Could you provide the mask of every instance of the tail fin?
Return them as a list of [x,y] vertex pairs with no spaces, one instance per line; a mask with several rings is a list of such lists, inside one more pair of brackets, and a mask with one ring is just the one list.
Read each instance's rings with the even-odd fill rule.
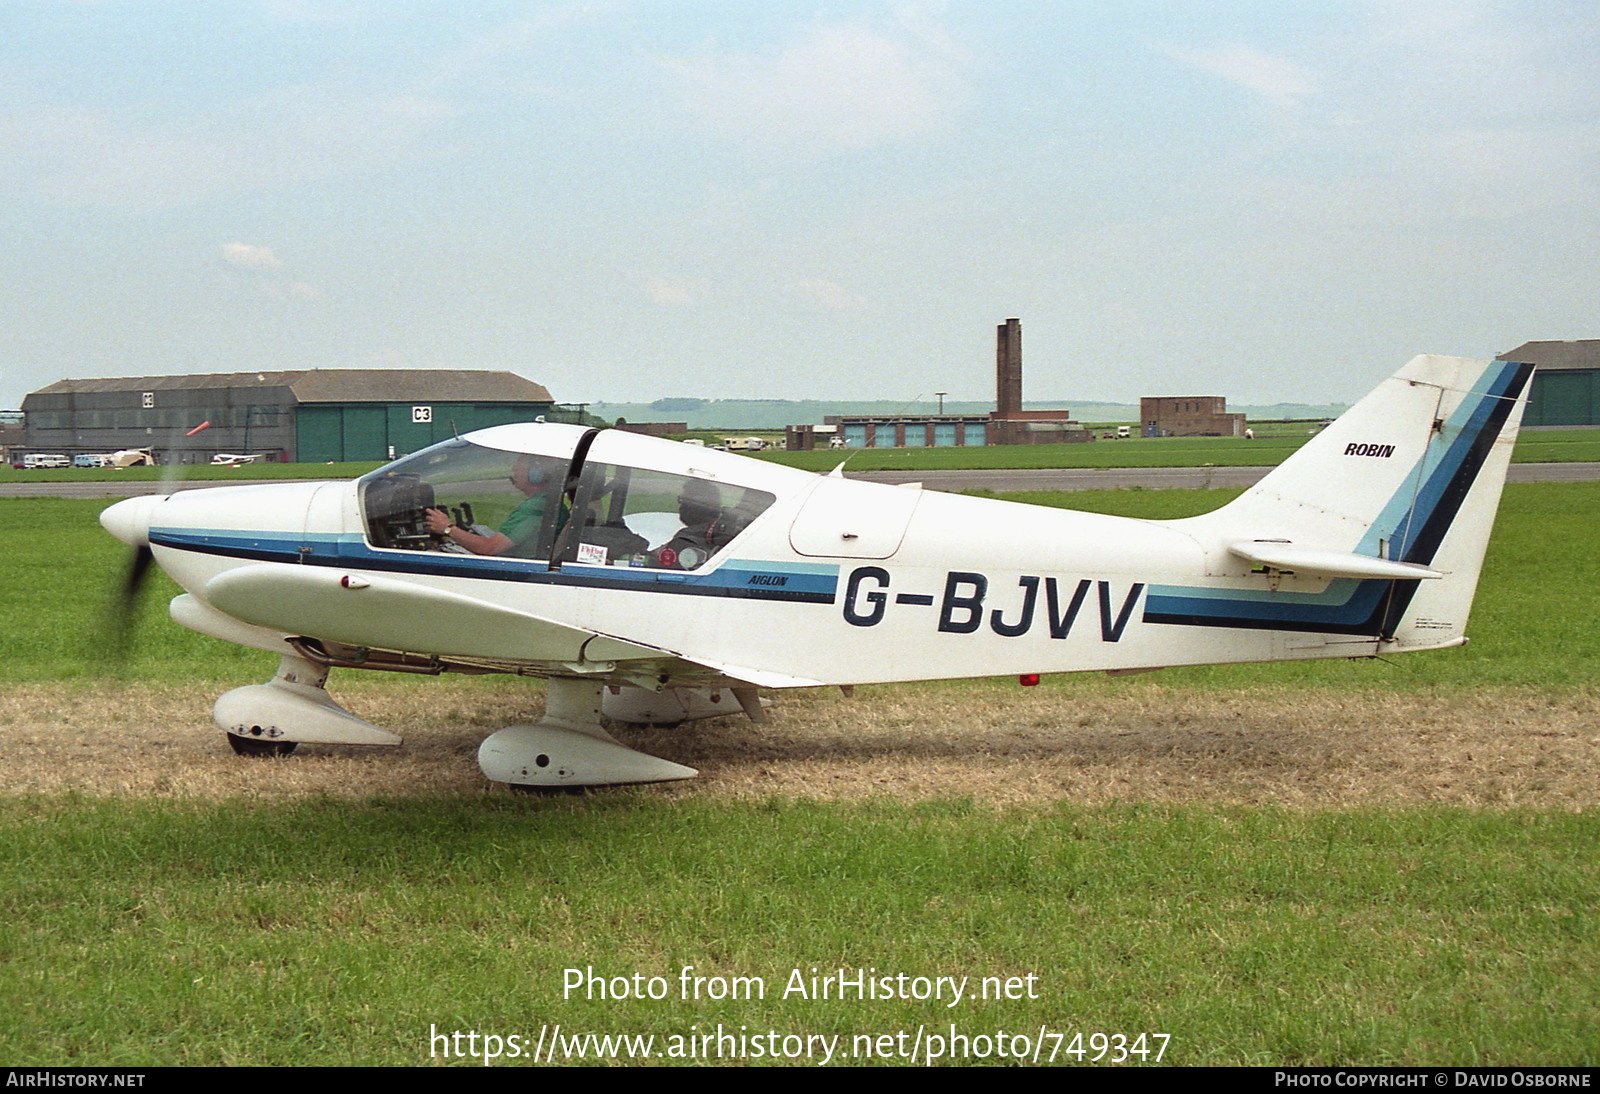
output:
[[[1377,636],[1408,648],[1457,644],[1461,640],[1521,416],[1532,365],[1419,355],[1239,498],[1216,512],[1179,523],[1206,546],[1220,575],[1252,562],[1276,570],[1335,579],[1317,593],[1290,591],[1214,597],[1201,613],[1208,624]],[[1193,604],[1169,605],[1199,622]]]

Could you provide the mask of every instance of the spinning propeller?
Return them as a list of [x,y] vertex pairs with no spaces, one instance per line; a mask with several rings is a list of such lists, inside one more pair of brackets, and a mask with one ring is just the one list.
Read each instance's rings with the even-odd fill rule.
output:
[[133,634],[138,597],[155,559],[147,537],[151,511],[164,498],[177,490],[181,484],[181,440],[195,436],[211,426],[208,420],[178,436],[175,429],[165,448],[167,456],[156,494],[131,499],[108,508],[101,516],[101,523],[115,536],[133,548],[111,608],[112,616],[108,629],[112,635],[114,655],[120,662],[126,659]]

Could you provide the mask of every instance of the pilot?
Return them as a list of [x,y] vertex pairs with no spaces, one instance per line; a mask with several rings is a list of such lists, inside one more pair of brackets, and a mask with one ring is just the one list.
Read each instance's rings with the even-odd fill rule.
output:
[[743,526],[733,526],[722,510],[720,489],[713,483],[699,479],[688,479],[678,497],[678,516],[685,526],[655,553],[659,566],[682,569],[695,569],[729,541]]
[[530,454],[518,455],[512,465],[509,478],[512,485],[526,496],[502,522],[498,531],[486,536],[454,524],[448,514],[437,508],[425,509],[425,520],[429,532],[459,546],[470,553],[481,555],[498,555],[511,554],[527,556],[537,553],[537,539],[549,506],[559,493],[561,465],[559,461]]

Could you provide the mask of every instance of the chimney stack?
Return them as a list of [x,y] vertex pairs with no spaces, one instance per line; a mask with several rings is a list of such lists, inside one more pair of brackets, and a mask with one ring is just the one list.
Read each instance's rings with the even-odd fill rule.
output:
[[996,393],[996,418],[1002,420],[1017,418],[1022,408],[1022,378],[1020,322],[1019,318],[1009,318],[997,328]]

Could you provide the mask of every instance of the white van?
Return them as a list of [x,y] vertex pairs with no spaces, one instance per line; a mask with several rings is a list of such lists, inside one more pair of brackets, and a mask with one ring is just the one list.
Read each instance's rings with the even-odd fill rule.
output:
[[24,456],[24,467],[28,469],[59,468],[67,468],[71,466],[71,460],[64,454],[51,454],[31,453]]

